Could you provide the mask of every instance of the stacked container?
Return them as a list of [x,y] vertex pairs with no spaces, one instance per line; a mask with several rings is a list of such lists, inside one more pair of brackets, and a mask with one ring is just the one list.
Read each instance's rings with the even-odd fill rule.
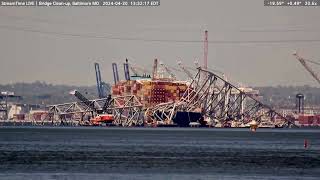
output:
[[146,108],[160,103],[173,102],[180,100],[187,88],[186,83],[176,82],[172,81],[152,80],[132,80],[130,81],[124,81],[120,82],[112,87],[112,96],[135,95],[140,101],[144,106]]

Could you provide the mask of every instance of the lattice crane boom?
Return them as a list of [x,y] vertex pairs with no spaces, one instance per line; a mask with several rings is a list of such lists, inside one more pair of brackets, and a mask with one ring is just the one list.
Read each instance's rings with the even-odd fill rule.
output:
[[76,90],[72,91],[71,90],[70,94],[73,95],[80,100],[80,102],[84,103],[85,105],[94,111],[96,111],[95,106],[94,108],[94,104],[92,104],[90,100],[89,100],[83,95],[78,91]]
[[136,69],[134,67],[130,66],[130,69],[134,75],[138,75],[138,73]]
[[311,75],[320,85],[320,80],[318,76],[306,62],[307,60],[300,56],[295,52],[293,55],[297,58],[297,59],[303,66]]
[[193,79],[194,77],[192,73],[188,70],[187,69],[180,60],[179,62],[178,60],[178,64],[179,66],[188,77],[188,78]]
[[162,62],[160,62],[160,64],[170,76],[172,79],[176,80],[176,75]]

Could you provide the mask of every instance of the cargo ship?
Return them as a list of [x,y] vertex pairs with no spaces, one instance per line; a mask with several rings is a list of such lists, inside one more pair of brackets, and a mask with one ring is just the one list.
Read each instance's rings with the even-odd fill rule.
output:
[[135,78],[127,81],[122,81],[112,86],[112,96],[135,95],[144,106],[144,108],[148,108],[148,107],[156,105],[160,103],[171,102],[176,102],[180,100],[187,88],[187,82],[179,81],[171,81],[168,79],[159,79],[153,80],[148,77],[136,77]]

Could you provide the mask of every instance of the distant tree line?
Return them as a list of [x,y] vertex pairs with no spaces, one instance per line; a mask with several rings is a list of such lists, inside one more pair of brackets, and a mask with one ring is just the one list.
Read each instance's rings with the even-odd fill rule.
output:
[[[93,99],[98,98],[96,86],[83,86],[61,85],[56,85],[50,84],[43,82],[38,81],[31,83],[16,83],[12,84],[0,85],[0,91],[11,91],[18,95],[23,96],[19,103],[30,104],[41,104],[45,105],[72,102],[78,100],[73,96],[68,93],[73,90],[78,90],[89,99]],[[273,107],[291,108],[295,108],[296,94],[300,93],[304,94],[305,98],[305,106],[320,106],[320,88],[307,86],[280,86],[272,87],[268,86],[266,87],[254,87],[259,91],[263,98],[262,99],[263,102]]]
[[305,106],[320,106],[320,88],[308,86],[306,85],[304,86],[287,86],[265,87],[256,87],[255,89],[259,90],[261,95],[263,96],[263,102],[274,107],[287,108],[294,108],[296,103],[296,96],[299,92],[305,96]]
[[27,104],[44,104],[42,105],[56,104],[76,101],[78,100],[74,96],[69,94],[70,91],[75,90],[79,91],[89,99],[94,99],[98,98],[97,91],[97,86],[84,86],[62,85],[56,85],[50,84],[43,82],[37,81],[32,83],[16,83],[12,84],[0,85],[0,91],[8,91],[13,92],[17,95],[22,96],[22,99],[16,101],[20,103]]

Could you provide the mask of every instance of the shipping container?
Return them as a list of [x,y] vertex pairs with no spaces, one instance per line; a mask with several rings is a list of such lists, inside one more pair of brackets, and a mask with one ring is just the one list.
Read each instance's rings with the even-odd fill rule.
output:
[[139,99],[144,106],[144,107],[148,107],[153,106],[160,103],[171,102],[175,102],[179,100],[184,93],[187,88],[187,85],[179,82],[179,83],[167,81],[162,81],[156,80],[158,81],[144,80],[133,80],[129,81],[124,81],[120,82],[112,87],[112,96],[134,95]]

